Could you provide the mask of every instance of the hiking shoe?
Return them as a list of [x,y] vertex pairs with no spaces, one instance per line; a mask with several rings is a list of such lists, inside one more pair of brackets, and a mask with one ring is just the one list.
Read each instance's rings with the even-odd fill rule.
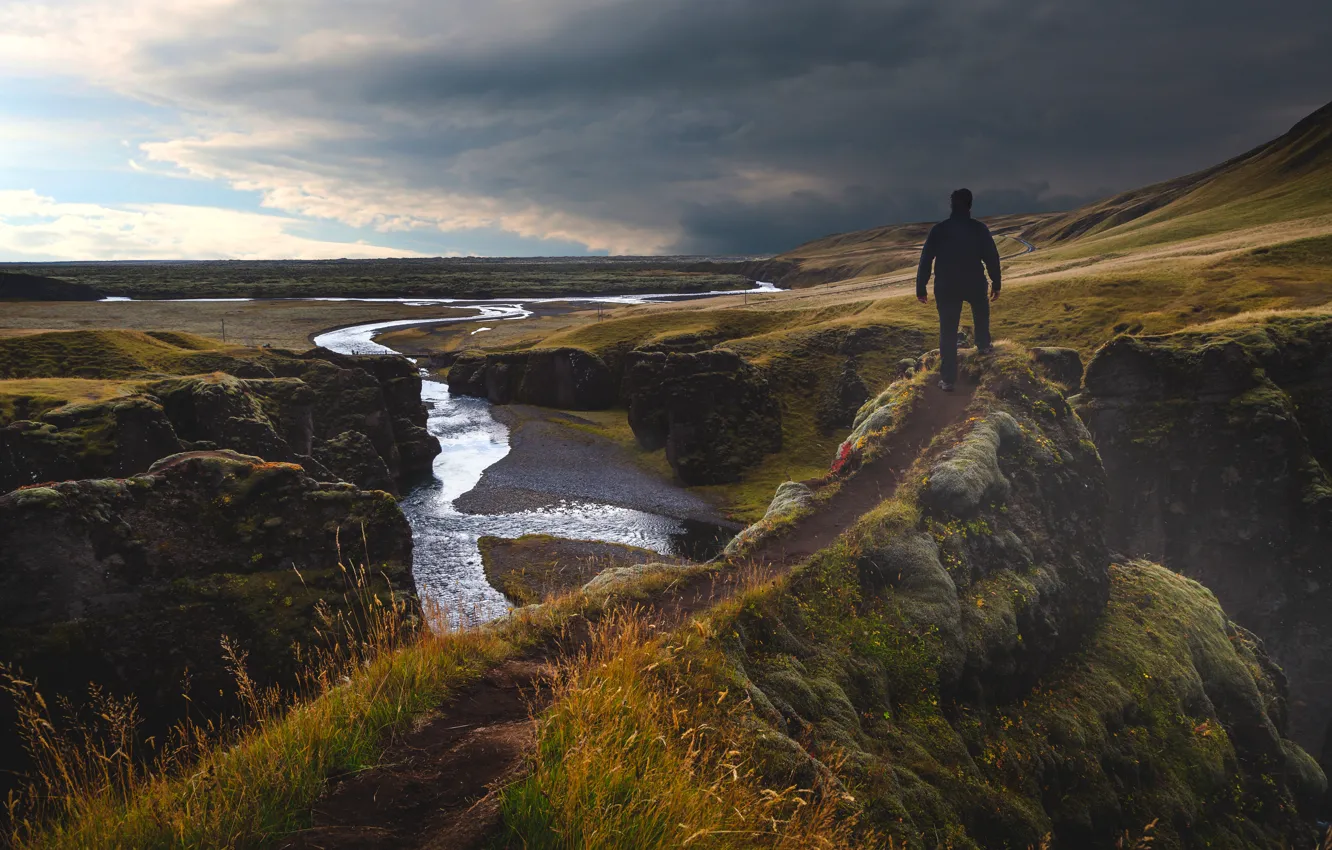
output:
[[941,390],[945,392],[953,392],[955,388],[955,383],[944,380],[940,380],[938,385]]

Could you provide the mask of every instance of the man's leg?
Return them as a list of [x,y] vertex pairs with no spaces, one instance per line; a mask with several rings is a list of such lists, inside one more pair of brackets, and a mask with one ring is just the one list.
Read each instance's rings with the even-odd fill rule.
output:
[[978,295],[974,295],[968,299],[971,306],[975,335],[975,344],[978,349],[983,350],[988,348],[992,343],[990,328],[990,303],[988,299],[988,293],[982,290]]
[[950,384],[955,383],[957,378],[957,337],[963,302],[959,299],[940,298],[936,296],[936,302],[940,323],[940,341],[939,345],[941,360],[941,379]]

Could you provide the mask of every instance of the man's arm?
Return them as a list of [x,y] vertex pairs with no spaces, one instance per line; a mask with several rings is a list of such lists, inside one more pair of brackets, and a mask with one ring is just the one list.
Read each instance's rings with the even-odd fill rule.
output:
[[992,294],[997,295],[1001,288],[1001,275],[1000,258],[996,243],[988,228],[983,228],[982,251],[983,262],[990,278]]
[[927,285],[931,275],[937,248],[936,231],[933,227],[928,235],[923,247],[916,277],[916,294],[918,299],[924,301],[928,296]]

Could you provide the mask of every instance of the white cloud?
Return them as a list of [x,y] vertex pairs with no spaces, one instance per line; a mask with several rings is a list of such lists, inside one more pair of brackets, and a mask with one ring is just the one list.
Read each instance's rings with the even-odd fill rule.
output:
[[[106,127],[140,147],[130,168],[218,182],[259,194],[266,209],[378,231],[437,231],[494,241],[495,233],[578,244],[615,253],[771,251],[829,232],[942,213],[948,189],[964,183],[1013,210],[1063,202],[1172,175],[1221,159],[1286,128],[1287,116],[1318,105],[1332,17],[1326,0],[1291,0],[1284,15],[1238,0],[1216,0],[1200,16],[1192,3],[1147,5],[1131,14],[1095,0],[1039,0],[1024,17],[991,0],[941,4],[920,0],[830,0],[817,4],[792,0],[160,0],[0,0],[0,76],[73,80],[149,104],[133,127]],[[0,158],[30,141],[6,133],[0,104]],[[24,167],[62,157],[29,150],[9,158]]]
[[621,254],[652,254],[668,250],[682,235],[677,227],[628,224],[544,206],[524,197],[508,197],[451,191],[439,188],[415,189],[399,184],[382,162],[358,158],[345,162],[333,157],[323,160],[301,155],[305,147],[339,140],[324,127],[306,126],[302,128],[284,127],[253,133],[222,133],[205,138],[187,138],[141,145],[149,160],[177,167],[192,176],[225,181],[239,190],[261,192],[264,207],[386,232],[432,229],[446,232],[488,228],[499,229],[527,238],[560,240],[583,244],[590,250]]
[[417,252],[359,242],[350,243],[316,240],[290,232],[305,223],[293,218],[210,207],[169,204],[135,204],[111,206],[87,203],[63,203],[29,190],[0,190],[0,258],[14,260],[277,259],[318,259],[426,256]]

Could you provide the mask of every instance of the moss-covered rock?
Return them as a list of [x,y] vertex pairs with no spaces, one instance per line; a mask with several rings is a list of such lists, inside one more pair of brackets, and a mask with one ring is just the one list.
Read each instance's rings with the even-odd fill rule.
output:
[[317,606],[322,600],[336,610],[345,606],[350,576],[340,565],[364,564],[372,592],[413,594],[410,528],[392,497],[342,484],[319,484],[297,466],[221,451],[178,454],[155,463],[148,473],[124,479],[70,481],[0,495],[0,659],[18,665],[49,698],[60,693],[77,699],[93,681],[118,694],[134,694],[152,732],[180,716],[187,706],[181,696],[187,671],[193,711],[207,713],[231,707],[218,693],[235,691],[219,645],[225,635],[249,653],[249,672],[259,682],[293,685],[297,662],[293,647],[316,641]]
[[[973,418],[926,451],[897,493],[778,587],[749,595],[714,626],[726,659],[716,673],[731,680],[715,684],[750,696],[745,720],[764,782],[779,788],[819,772],[808,764],[841,759],[840,775],[865,827],[897,837],[913,847],[1027,848],[1051,835],[1054,846],[1110,848],[1121,835],[1157,821],[1155,847],[1282,847],[1313,842],[1309,808],[1325,787],[1325,777],[1296,743],[1285,737],[1284,682],[1259,640],[1228,620],[1213,596],[1197,583],[1145,561],[1110,566],[1102,530],[1107,504],[1106,480],[1095,446],[1059,391],[1037,378],[1027,357],[1001,356],[981,374]],[[957,499],[932,497],[932,479],[955,475]],[[969,455],[984,472],[972,483],[969,468],[944,471]]]
[[41,482],[90,477],[122,477],[146,470],[156,459],[181,451],[184,447],[160,402],[148,396],[131,396],[100,403],[63,407],[43,413],[37,421],[16,421],[0,429],[0,493]]
[[496,404],[523,403],[571,410],[594,410],[607,408],[616,402],[617,388],[611,371],[599,356],[578,348],[557,348],[493,354],[467,353],[453,361],[447,377],[451,391],[487,399]]
[[357,431],[347,431],[331,439],[320,441],[314,449],[314,459],[336,479],[354,483],[365,489],[396,492],[395,482],[383,460],[368,437]]
[[724,554],[729,557],[737,556],[744,552],[758,540],[777,531],[782,527],[790,524],[810,510],[814,502],[814,491],[805,483],[788,481],[779,485],[765,514],[760,520],[744,529],[725,546]]
[[[0,492],[39,482],[108,476],[121,477],[145,471],[154,460],[191,448],[227,448],[271,460],[301,463],[320,480],[337,476],[360,486],[398,492],[399,482],[428,473],[440,445],[425,429],[426,413],[420,397],[421,378],[406,358],[382,356],[346,357],[318,350],[303,357],[270,350],[254,359],[222,358],[216,363],[225,371],[155,380],[135,385],[137,392],[108,401],[47,409],[32,420],[16,421],[0,429]],[[360,439],[353,448],[344,434],[359,433],[368,440],[380,462],[341,463],[333,472],[318,457],[343,457],[364,447]],[[29,371],[47,372],[46,358],[56,356],[49,340],[30,352],[15,346],[9,353]],[[183,359],[180,346],[149,339],[188,366],[207,352]],[[144,343],[155,356],[167,356]],[[328,440],[335,445],[316,452]],[[389,470],[387,481],[379,467]]]
[[651,562],[678,563],[653,551],[621,544],[561,538],[547,535],[526,535],[515,539],[484,536],[478,542],[487,581],[515,605],[521,606],[539,603],[548,596],[579,588],[606,570],[634,567]]
[[766,454],[780,450],[782,443],[782,410],[761,372],[732,351],[716,349],[695,354],[639,352],[629,355],[625,378],[629,423],[641,446],[649,451],[666,447],[667,458],[680,480],[689,485],[723,483],[737,480],[743,470],[761,460]]
[[1216,593],[1231,616],[1260,637],[1289,680],[1291,736],[1314,753],[1324,749],[1328,716],[1332,716],[1332,626],[1326,613],[1332,604],[1332,576],[1326,554],[1332,545],[1332,481],[1327,472],[1332,456],[1332,318],[1279,317],[1166,336],[1121,338],[1104,347],[1090,363],[1079,411],[1094,434],[1109,476],[1112,498],[1107,532],[1112,548],[1155,560],[1196,579]]

